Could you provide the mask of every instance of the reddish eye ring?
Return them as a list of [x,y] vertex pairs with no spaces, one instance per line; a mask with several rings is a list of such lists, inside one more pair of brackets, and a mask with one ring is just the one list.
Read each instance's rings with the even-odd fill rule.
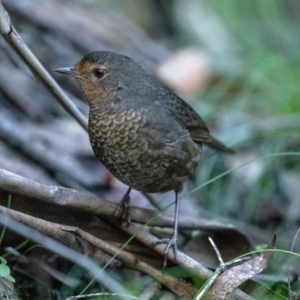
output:
[[95,77],[100,78],[100,79],[104,77],[105,73],[105,70],[101,69],[95,69],[93,72],[95,76]]

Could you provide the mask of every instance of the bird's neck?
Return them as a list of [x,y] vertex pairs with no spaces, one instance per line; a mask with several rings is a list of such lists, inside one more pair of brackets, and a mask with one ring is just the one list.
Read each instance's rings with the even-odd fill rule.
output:
[[100,110],[98,109],[102,110],[107,108],[111,108],[114,104],[116,102],[117,96],[116,94],[111,92],[109,93],[102,92],[101,94],[98,92],[88,91],[85,95],[89,104],[91,110],[96,110],[94,109]]
[[89,104],[90,108],[90,113],[93,114],[97,114],[101,113],[101,115],[106,112],[109,114],[114,112],[117,113],[121,107],[120,102],[118,98],[112,99],[102,99],[96,98],[98,99],[88,99]]

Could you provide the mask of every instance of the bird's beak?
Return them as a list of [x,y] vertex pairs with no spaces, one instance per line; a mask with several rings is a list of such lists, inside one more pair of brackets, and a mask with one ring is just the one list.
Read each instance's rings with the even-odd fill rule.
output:
[[63,68],[56,69],[53,71],[60,73],[70,75],[75,77],[79,76],[79,74],[77,70],[75,68],[71,67],[65,67]]

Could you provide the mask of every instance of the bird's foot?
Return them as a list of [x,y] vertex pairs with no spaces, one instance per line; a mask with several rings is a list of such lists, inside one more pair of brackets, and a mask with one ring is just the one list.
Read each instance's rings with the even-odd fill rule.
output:
[[166,247],[164,253],[163,270],[164,271],[167,265],[167,260],[168,254],[171,248],[173,249],[173,251],[176,263],[178,263],[178,257],[177,240],[177,235],[173,235],[170,239],[162,239],[158,241],[153,243],[152,245],[162,244],[166,244]]
[[130,212],[130,197],[128,193],[126,193],[123,197],[121,201],[120,201],[116,210],[114,214],[114,218],[115,216],[116,218],[121,210],[121,218],[125,220],[126,220],[127,224],[129,225],[131,221]]

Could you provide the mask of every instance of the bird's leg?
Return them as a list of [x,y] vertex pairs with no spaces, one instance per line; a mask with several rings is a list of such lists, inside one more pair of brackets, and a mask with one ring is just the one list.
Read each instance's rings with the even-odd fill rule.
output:
[[166,247],[164,253],[163,270],[166,268],[167,264],[167,258],[170,248],[173,248],[173,251],[175,258],[176,263],[178,260],[177,238],[178,234],[178,226],[179,210],[179,206],[178,191],[175,190],[175,212],[174,225],[174,229],[172,237],[169,239],[162,239],[152,244],[162,244],[162,243],[166,244]]
[[122,210],[122,214],[121,217],[127,221],[127,225],[128,224],[131,222],[130,213],[130,196],[131,188],[130,186],[124,195],[119,203],[117,208],[114,214],[114,217],[118,217],[117,216],[120,210]]

